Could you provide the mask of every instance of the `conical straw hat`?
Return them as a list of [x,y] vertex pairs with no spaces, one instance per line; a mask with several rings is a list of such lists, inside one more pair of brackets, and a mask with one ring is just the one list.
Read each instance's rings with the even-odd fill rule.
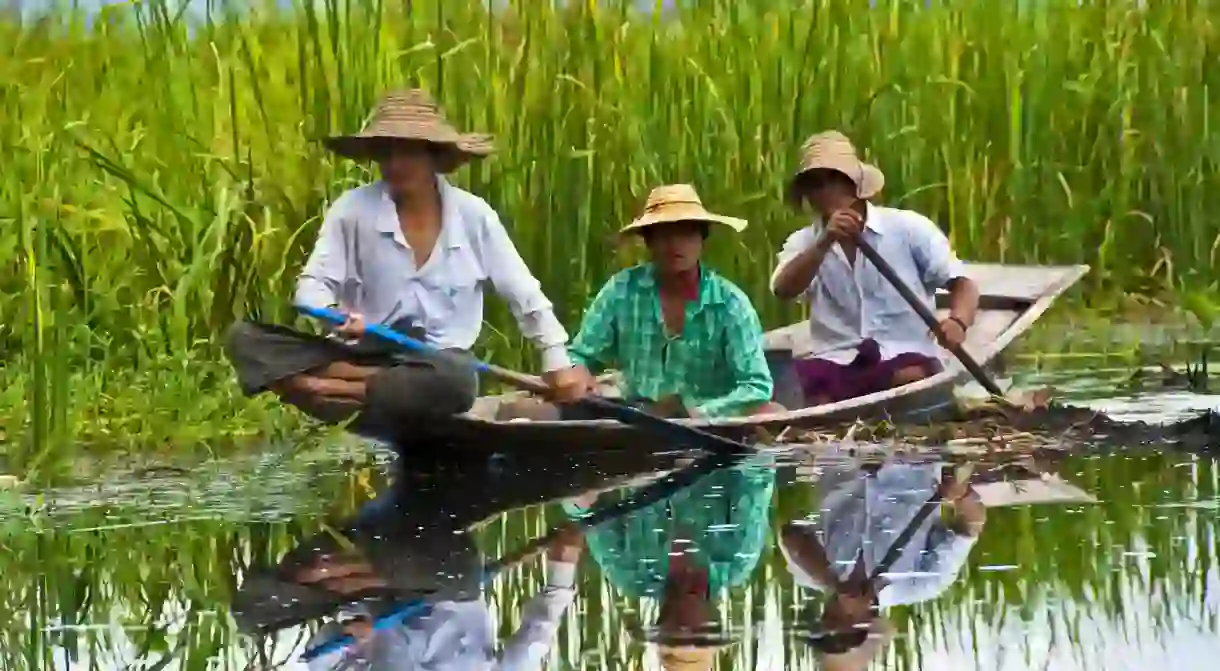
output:
[[800,165],[789,185],[789,195],[791,199],[798,177],[813,170],[824,169],[836,171],[848,177],[857,186],[857,196],[862,199],[872,198],[882,190],[885,182],[883,173],[876,167],[860,160],[853,144],[845,135],[837,131],[825,131],[809,137],[802,146]]
[[744,231],[748,224],[746,220],[713,214],[706,210],[693,186],[686,184],[658,186],[651,191],[646,202],[644,213],[622,229],[621,234],[636,231],[653,225],[683,221],[699,221],[726,225],[738,232]]
[[487,156],[494,152],[493,137],[482,134],[462,134],[448,124],[443,114],[427,92],[420,89],[405,89],[387,93],[379,103],[362,131],[358,134],[331,137],[324,140],[325,146],[339,155],[358,160],[366,160],[372,158],[377,147],[386,140],[412,140],[429,142],[440,148],[438,171],[448,174],[470,160]]

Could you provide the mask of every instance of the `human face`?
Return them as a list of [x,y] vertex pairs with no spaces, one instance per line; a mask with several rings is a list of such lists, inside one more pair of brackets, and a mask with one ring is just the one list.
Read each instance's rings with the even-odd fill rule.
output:
[[707,234],[707,224],[702,222],[692,222],[685,221],[657,224],[644,230],[644,237],[654,265],[663,275],[673,275],[682,274],[698,268],[704,240]]
[[837,171],[825,169],[815,169],[804,173],[798,177],[795,187],[796,194],[801,201],[807,203],[825,219],[836,211],[854,206],[858,200],[858,192],[856,184],[846,175]]
[[383,179],[392,193],[406,195],[422,193],[427,189],[434,188],[436,175],[435,149],[428,143],[420,141],[397,140],[389,141],[379,148],[374,158],[378,162]]

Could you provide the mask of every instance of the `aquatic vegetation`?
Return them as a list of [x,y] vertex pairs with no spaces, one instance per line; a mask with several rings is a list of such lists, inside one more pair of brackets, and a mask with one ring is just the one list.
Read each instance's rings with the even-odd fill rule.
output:
[[[6,377],[25,380],[22,404],[0,408],[30,457],[61,450],[88,433],[71,406],[103,404],[100,387],[73,387],[81,374],[113,379],[160,356],[218,360],[217,333],[239,316],[290,322],[290,286],[329,198],[370,174],[326,155],[314,139],[332,132],[354,130],[385,87],[418,84],[434,91],[458,126],[495,133],[501,154],[455,177],[495,204],[568,324],[578,315],[591,289],[635,255],[612,236],[656,182],[694,181],[709,203],[752,221],[741,241],[713,238],[709,260],[748,291],[771,326],[797,314],[767,298],[766,285],[775,249],[800,220],[780,204],[781,186],[802,137],[830,126],[848,131],[887,173],[886,202],[926,213],[945,227],[964,256],[981,260],[1090,263],[1089,302],[1105,304],[1126,293],[1181,291],[1205,297],[1220,246],[1215,216],[1220,200],[1211,167],[1220,156],[1212,127],[1220,84],[1212,61],[1219,8],[1212,2],[1076,3],[890,2],[874,8],[837,2],[692,2],[656,15],[639,13],[631,3],[476,3],[333,0],[296,6],[213,4],[206,18],[162,0],[109,6],[90,16],[66,9],[0,18],[0,87],[6,112],[0,142],[6,160],[0,186],[0,340]],[[528,365],[504,307],[494,305],[484,341],[485,357],[510,366]],[[211,373],[194,367],[186,372],[186,388]],[[179,404],[203,403],[202,394],[189,394]],[[228,404],[213,419],[227,422]]]

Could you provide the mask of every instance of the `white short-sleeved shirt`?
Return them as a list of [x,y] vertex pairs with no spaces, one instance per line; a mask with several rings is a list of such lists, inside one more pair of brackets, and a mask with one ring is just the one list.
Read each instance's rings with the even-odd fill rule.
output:
[[[878,342],[883,361],[908,352],[934,357],[939,356],[939,347],[926,325],[879,271],[859,253],[851,264],[837,243],[830,250],[804,296],[810,303],[810,326],[815,347],[811,356],[844,364],[850,363],[857,354],[856,347],[868,337]],[[864,236],[904,281],[930,308],[935,309],[935,291],[953,279],[964,276],[964,267],[952,250],[947,238],[934,222],[913,211],[876,206],[869,203],[867,207]],[[820,216],[812,225],[801,229],[789,236],[779,254],[772,285],[785,264],[816,243],[824,229]]]

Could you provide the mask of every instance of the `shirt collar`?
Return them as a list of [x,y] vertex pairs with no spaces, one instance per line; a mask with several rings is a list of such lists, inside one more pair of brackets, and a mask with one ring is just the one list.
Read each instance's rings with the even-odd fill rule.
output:
[[[719,283],[715,281],[715,274],[700,262],[699,273],[699,296],[698,303],[700,307],[708,305],[725,303],[726,298],[724,292]],[[646,271],[640,277],[640,287],[647,290],[655,289],[657,285],[655,273],[655,266],[651,263],[647,263],[645,267]]]
[[[443,175],[436,175],[437,186],[441,202],[441,229],[437,243],[447,249],[455,249],[463,247],[466,242],[462,227],[455,224],[460,220],[461,214],[455,195],[456,187],[452,186]],[[378,232],[397,237],[402,235],[393,201],[390,197],[388,187],[383,180],[378,180],[379,199],[388,207],[376,220]]]

